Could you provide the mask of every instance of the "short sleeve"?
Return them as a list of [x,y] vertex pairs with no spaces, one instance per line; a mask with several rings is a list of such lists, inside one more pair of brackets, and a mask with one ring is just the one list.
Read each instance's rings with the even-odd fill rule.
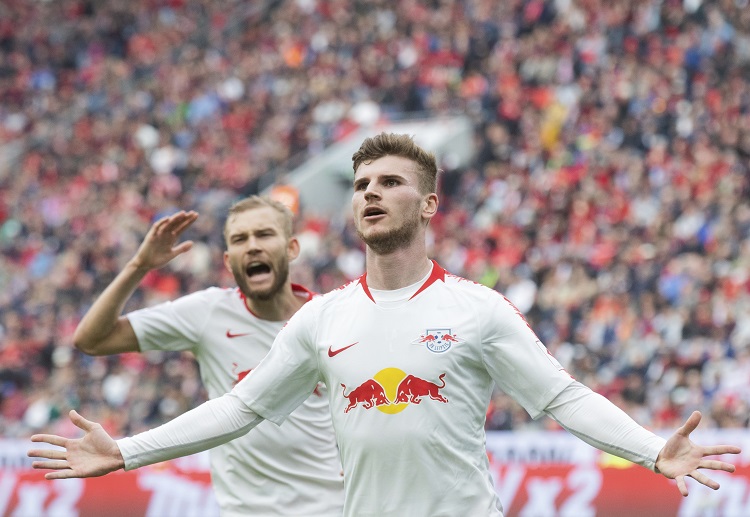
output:
[[290,320],[277,336],[269,352],[256,368],[236,385],[233,391],[247,406],[262,417],[279,425],[284,421],[287,415],[308,398],[317,386],[320,376],[313,338],[315,331],[314,302],[308,302]]
[[159,350],[168,351],[174,351],[193,350],[200,339],[200,333],[212,311],[207,305],[208,301],[201,291],[177,299],[128,313],[127,317],[136,335],[141,351]]
[[573,379],[550,353],[538,338],[520,312],[503,296],[493,292],[489,303],[483,305],[482,330],[482,356],[486,369],[500,388],[520,404],[535,419],[541,416],[547,406]]

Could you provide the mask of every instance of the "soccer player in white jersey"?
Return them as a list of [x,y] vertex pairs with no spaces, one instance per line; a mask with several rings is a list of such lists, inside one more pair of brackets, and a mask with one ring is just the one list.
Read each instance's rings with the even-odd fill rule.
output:
[[587,443],[677,480],[678,491],[687,496],[686,476],[715,489],[719,486],[699,469],[734,471],[733,465],[706,456],[740,452],[738,447],[724,445],[707,447],[694,444],[688,437],[701,420],[698,411],[667,441],[642,428],[609,401],[571,378],[548,352],[521,315],[501,294],[448,273],[427,257],[425,228],[438,209],[435,159],[405,135],[382,134],[365,140],[353,157],[355,174],[352,207],[357,230],[366,245],[366,274],[346,286],[308,302],[284,327],[264,361],[229,394],[208,402],[162,426],[130,438],[113,441],[98,425],[71,411],[72,420],[87,433],[80,439],[67,439],[52,435],[35,435],[32,440],[62,446],[67,450],[31,450],[29,455],[47,459],[33,462],[34,467],[56,470],[45,475],[50,479],[101,475],[120,468],[130,469],[210,447],[243,434],[265,418],[280,424],[321,380],[328,385],[331,408],[345,473],[346,500],[344,514],[350,516],[501,516],[502,508],[491,481],[485,447],[484,420],[494,381],[536,418],[546,414]]
[[[89,354],[102,355],[152,350],[191,350],[199,364],[201,376],[210,398],[216,398],[230,391],[268,352],[275,337],[289,318],[314,296],[306,288],[290,283],[289,264],[299,254],[299,244],[293,236],[292,213],[282,203],[263,197],[253,196],[237,202],[230,208],[224,230],[226,246],[224,262],[239,287],[231,289],[213,287],[164,303],[120,316],[125,304],[148,271],[161,267],[193,246],[190,240],[177,244],[179,237],[197,219],[198,213],[182,211],[154,223],[136,254],[95,302],[76,329],[75,342],[79,349]],[[341,465],[334,435],[326,387],[321,384],[311,388],[306,399],[281,428],[266,422],[254,432],[210,451],[212,484],[223,517],[255,515],[341,516],[344,500]]]

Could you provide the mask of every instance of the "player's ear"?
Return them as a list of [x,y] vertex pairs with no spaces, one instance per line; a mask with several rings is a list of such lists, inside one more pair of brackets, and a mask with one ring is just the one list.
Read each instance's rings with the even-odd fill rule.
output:
[[299,256],[300,252],[300,246],[298,241],[296,237],[290,237],[287,248],[287,255],[290,262],[294,260]]
[[429,193],[423,198],[422,207],[422,214],[425,219],[429,220],[437,213],[439,202],[438,197],[436,193]]
[[228,251],[225,250],[223,254],[223,259],[224,265],[226,269],[229,273],[232,273],[232,270],[230,264]]

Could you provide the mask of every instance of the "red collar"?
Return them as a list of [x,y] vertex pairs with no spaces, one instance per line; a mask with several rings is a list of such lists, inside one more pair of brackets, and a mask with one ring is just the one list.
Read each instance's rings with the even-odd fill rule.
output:
[[317,293],[311,291],[305,287],[298,284],[292,283],[291,286],[293,291],[295,295],[306,298],[306,302],[312,300]]
[[[292,283],[291,285],[294,295],[305,298],[305,302],[312,300],[316,293],[311,291],[305,287],[298,284]],[[252,314],[257,317],[249,307],[247,301],[246,297],[242,291],[238,288],[236,288],[243,303],[246,309]]]
[[[428,287],[438,280],[444,281],[446,272],[435,260],[431,260],[433,266],[431,274],[429,276],[419,289],[410,297],[410,300],[414,298]],[[367,273],[365,273],[359,278],[359,282],[367,296],[374,302],[375,301],[371,293],[366,280]]]

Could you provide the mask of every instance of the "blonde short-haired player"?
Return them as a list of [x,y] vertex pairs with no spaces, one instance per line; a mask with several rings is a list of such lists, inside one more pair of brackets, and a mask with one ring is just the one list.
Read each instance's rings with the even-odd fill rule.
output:
[[[230,289],[213,287],[195,292],[171,301],[121,315],[124,306],[147,272],[163,266],[192,247],[191,241],[177,243],[180,236],[199,216],[194,212],[179,212],[154,223],[136,254],[94,303],[77,328],[75,338],[77,347],[88,354],[103,355],[152,350],[191,351],[198,362],[202,379],[210,398],[216,398],[228,392],[264,358],[277,334],[294,313],[313,298],[313,294],[303,287],[290,283],[289,264],[299,254],[299,245],[293,234],[293,216],[288,208],[275,200],[254,196],[239,201],[230,207],[224,229],[225,244],[224,262],[238,286]],[[322,384],[312,388],[302,404],[291,414],[282,428],[266,422],[253,432],[210,451],[212,485],[223,517],[246,516],[341,516],[344,496],[340,461],[333,430],[326,388]]]

